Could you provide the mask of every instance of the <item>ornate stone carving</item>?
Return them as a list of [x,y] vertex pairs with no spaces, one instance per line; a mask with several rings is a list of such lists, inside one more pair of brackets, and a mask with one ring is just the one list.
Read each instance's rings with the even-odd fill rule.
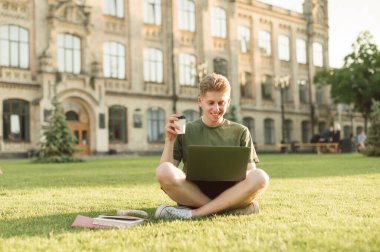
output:
[[79,5],[73,0],[59,0],[58,2],[50,5],[49,14],[48,18],[56,19],[62,22],[70,23],[87,27],[89,25],[90,15],[90,7],[88,7],[84,5]]

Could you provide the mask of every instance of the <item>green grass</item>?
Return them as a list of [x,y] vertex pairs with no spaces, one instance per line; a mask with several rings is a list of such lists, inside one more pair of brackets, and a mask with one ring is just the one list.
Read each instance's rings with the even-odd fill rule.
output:
[[267,171],[271,178],[270,185],[266,193],[260,201],[261,212],[257,215],[245,216],[217,215],[189,221],[156,221],[152,219],[144,225],[128,229],[94,230],[69,227],[76,215],[95,216],[102,213],[113,213],[118,209],[144,209],[152,216],[157,205],[165,203],[173,204],[160,189],[155,180],[154,169],[159,161],[159,157],[143,157],[93,158],[84,163],[70,164],[33,164],[28,161],[1,161],[0,168],[3,172],[0,176],[0,251],[260,251],[380,251],[380,160],[375,158],[367,158],[357,154],[337,155],[290,155],[260,155],[261,161],[259,167]]

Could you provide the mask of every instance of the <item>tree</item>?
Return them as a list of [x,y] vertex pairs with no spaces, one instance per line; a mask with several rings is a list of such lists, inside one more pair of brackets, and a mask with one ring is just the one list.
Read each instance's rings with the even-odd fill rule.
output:
[[375,102],[373,103],[372,112],[370,117],[371,125],[367,134],[366,143],[367,147],[364,149],[363,153],[368,156],[380,156],[380,102]]
[[61,109],[56,97],[56,86],[55,84],[54,93],[54,97],[52,101],[53,109],[53,113],[52,117],[49,122],[49,125],[47,129],[44,133],[44,140],[42,143],[37,162],[57,163],[70,162],[77,162],[83,160],[73,155],[77,151],[75,148],[75,141],[70,129],[67,124],[66,119]]
[[355,109],[363,114],[365,121],[365,127],[367,130],[367,119],[371,112],[373,101],[380,101],[380,52],[377,45],[372,42],[373,36],[368,32],[366,31],[359,34],[356,40],[352,45],[353,51],[344,58],[344,64],[342,68],[338,69],[324,69],[316,74],[314,77],[314,82],[320,85],[331,85],[331,97],[338,103],[353,104]]

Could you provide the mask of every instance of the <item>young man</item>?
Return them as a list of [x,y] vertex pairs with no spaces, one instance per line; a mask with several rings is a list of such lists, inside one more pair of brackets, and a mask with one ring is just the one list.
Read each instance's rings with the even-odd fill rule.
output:
[[[163,205],[156,210],[155,217],[159,219],[189,219],[195,217],[205,216],[220,212],[229,211],[234,214],[248,214],[258,212],[257,197],[265,191],[269,180],[268,176],[263,170],[257,169],[255,163],[259,163],[248,129],[244,126],[227,120],[223,118],[230,104],[230,96],[231,88],[229,82],[224,76],[216,74],[209,74],[200,83],[200,94],[198,98],[198,104],[202,109],[203,113],[200,119],[186,125],[186,134],[177,136],[175,121],[177,121],[177,115],[171,115],[168,119],[165,129],[165,144],[160,163],[156,170],[156,176],[163,191],[181,207],[175,207]],[[186,180],[186,174],[178,168],[180,162],[184,162],[184,169],[186,173],[187,149],[189,145],[247,146],[251,148],[250,156],[245,179],[239,182],[200,182],[196,183]]]

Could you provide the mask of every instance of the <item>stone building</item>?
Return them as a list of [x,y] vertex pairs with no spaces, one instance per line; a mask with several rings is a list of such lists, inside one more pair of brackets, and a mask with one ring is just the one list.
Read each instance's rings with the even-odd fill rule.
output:
[[199,110],[196,103],[198,93],[197,82],[206,72],[216,72],[227,76],[232,85],[232,104],[237,117],[250,129],[257,146],[279,143],[282,139],[281,97],[283,97],[287,141],[309,141],[312,135],[326,127],[329,123],[338,120],[344,128],[361,127],[364,123],[350,113],[335,108],[330,99],[328,88],[318,89],[313,83],[313,75],[320,68],[328,65],[328,31],[327,0],[305,0],[302,14],[253,0],[172,0],[0,0],[0,137],[0,156],[25,153],[37,149],[44,129],[48,124],[52,108],[51,99],[56,94],[83,155],[114,152],[123,153],[145,153],[158,152],[162,149],[166,117],[174,112],[186,115],[189,121],[199,117]]

